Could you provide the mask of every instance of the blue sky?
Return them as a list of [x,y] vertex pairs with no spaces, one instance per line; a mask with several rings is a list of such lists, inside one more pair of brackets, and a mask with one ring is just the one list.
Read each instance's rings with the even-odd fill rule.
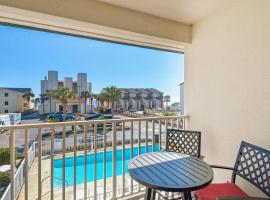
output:
[[0,25],[0,67],[1,71],[0,78],[0,87],[31,87],[36,95],[40,95],[40,80],[46,76],[48,70],[59,70],[59,79],[63,79],[63,77],[68,76],[75,78],[78,72],[84,72],[88,74],[88,79],[92,84],[93,93],[99,93],[103,87],[114,85],[118,87],[146,88],[148,87],[155,88],[171,96],[172,101],[179,101],[179,83],[183,82],[184,78],[184,54],[167,52],[112,43],[82,38],[19,28],[11,27]]

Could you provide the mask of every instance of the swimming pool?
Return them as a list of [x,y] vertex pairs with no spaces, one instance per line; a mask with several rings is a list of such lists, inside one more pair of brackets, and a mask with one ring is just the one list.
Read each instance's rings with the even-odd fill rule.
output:
[[[68,157],[65,159],[66,163],[65,171],[66,175],[66,186],[72,186],[74,183],[74,175],[73,177],[74,169],[74,157]],[[58,188],[62,187],[62,165],[63,159],[54,159],[54,188]],[[84,184],[84,154],[76,157],[76,184]],[[91,182],[94,181],[94,155],[95,154],[91,153],[87,155],[87,182]],[[104,168],[104,153],[100,151],[97,155],[97,180],[100,180],[104,178],[103,172]],[[106,152],[106,177],[108,178],[112,177],[112,150]],[[122,175],[122,149],[118,149],[116,152],[116,175]],[[128,173],[128,163],[131,158],[131,149],[126,147],[125,152],[125,166],[124,173]],[[134,157],[138,155],[138,147],[133,147]],[[146,153],[146,147],[141,145],[141,154]],[[152,150],[152,145],[148,145],[148,151],[151,152]],[[159,151],[159,146],[155,144],[155,151]]]

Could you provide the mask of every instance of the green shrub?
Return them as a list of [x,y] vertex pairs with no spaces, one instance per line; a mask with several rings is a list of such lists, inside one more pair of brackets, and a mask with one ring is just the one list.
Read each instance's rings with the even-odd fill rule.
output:
[[7,187],[9,185],[10,181],[10,173],[8,172],[0,172],[0,181],[1,179],[0,184],[0,188],[5,187]]
[[0,148],[0,165],[5,165],[10,163],[10,150],[6,148],[2,148],[1,150]]
[[51,118],[46,121],[49,123],[59,122],[59,120],[55,118]]

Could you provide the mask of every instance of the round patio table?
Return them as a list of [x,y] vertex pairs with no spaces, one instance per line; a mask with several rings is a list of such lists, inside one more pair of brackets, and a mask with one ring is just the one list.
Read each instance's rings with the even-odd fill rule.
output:
[[176,153],[174,152],[162,151],[160,152],[153,152],[144,154],[136,157],[129,163],[128,170],[129,174],[134,180],[143,185],[147,188],[146,192],[145,199],[150,200],[154,200],[155,198],[156,190],[164,191],[169,192],[182,192],[182,200],[191,200],[191,191],[197,190],[205,187],[210,184],[213,179],[213,171],[211,167],[205,162],[199,159],[185,154]]

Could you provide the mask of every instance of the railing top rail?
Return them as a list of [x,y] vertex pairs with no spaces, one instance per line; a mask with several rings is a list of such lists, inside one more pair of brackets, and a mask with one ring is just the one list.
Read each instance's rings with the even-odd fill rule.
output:
[[0,126],[0,130],[23,129],[26,128],[43,128],[48,127],[48,128],[52,127],[61,126],[83,125],[88,124],[93,124],[112,123],[123,122],[138,121],[155,120],[174,119],[188,119],[189,117],[188,115],[184,115],[182,116],[170,116],[156,117],[152,117],[132,118],[126,118],[116,119],[100,120],[80,121],[76,121],[60,122],[48,123],[28,124],[13,125],[5,126]]

